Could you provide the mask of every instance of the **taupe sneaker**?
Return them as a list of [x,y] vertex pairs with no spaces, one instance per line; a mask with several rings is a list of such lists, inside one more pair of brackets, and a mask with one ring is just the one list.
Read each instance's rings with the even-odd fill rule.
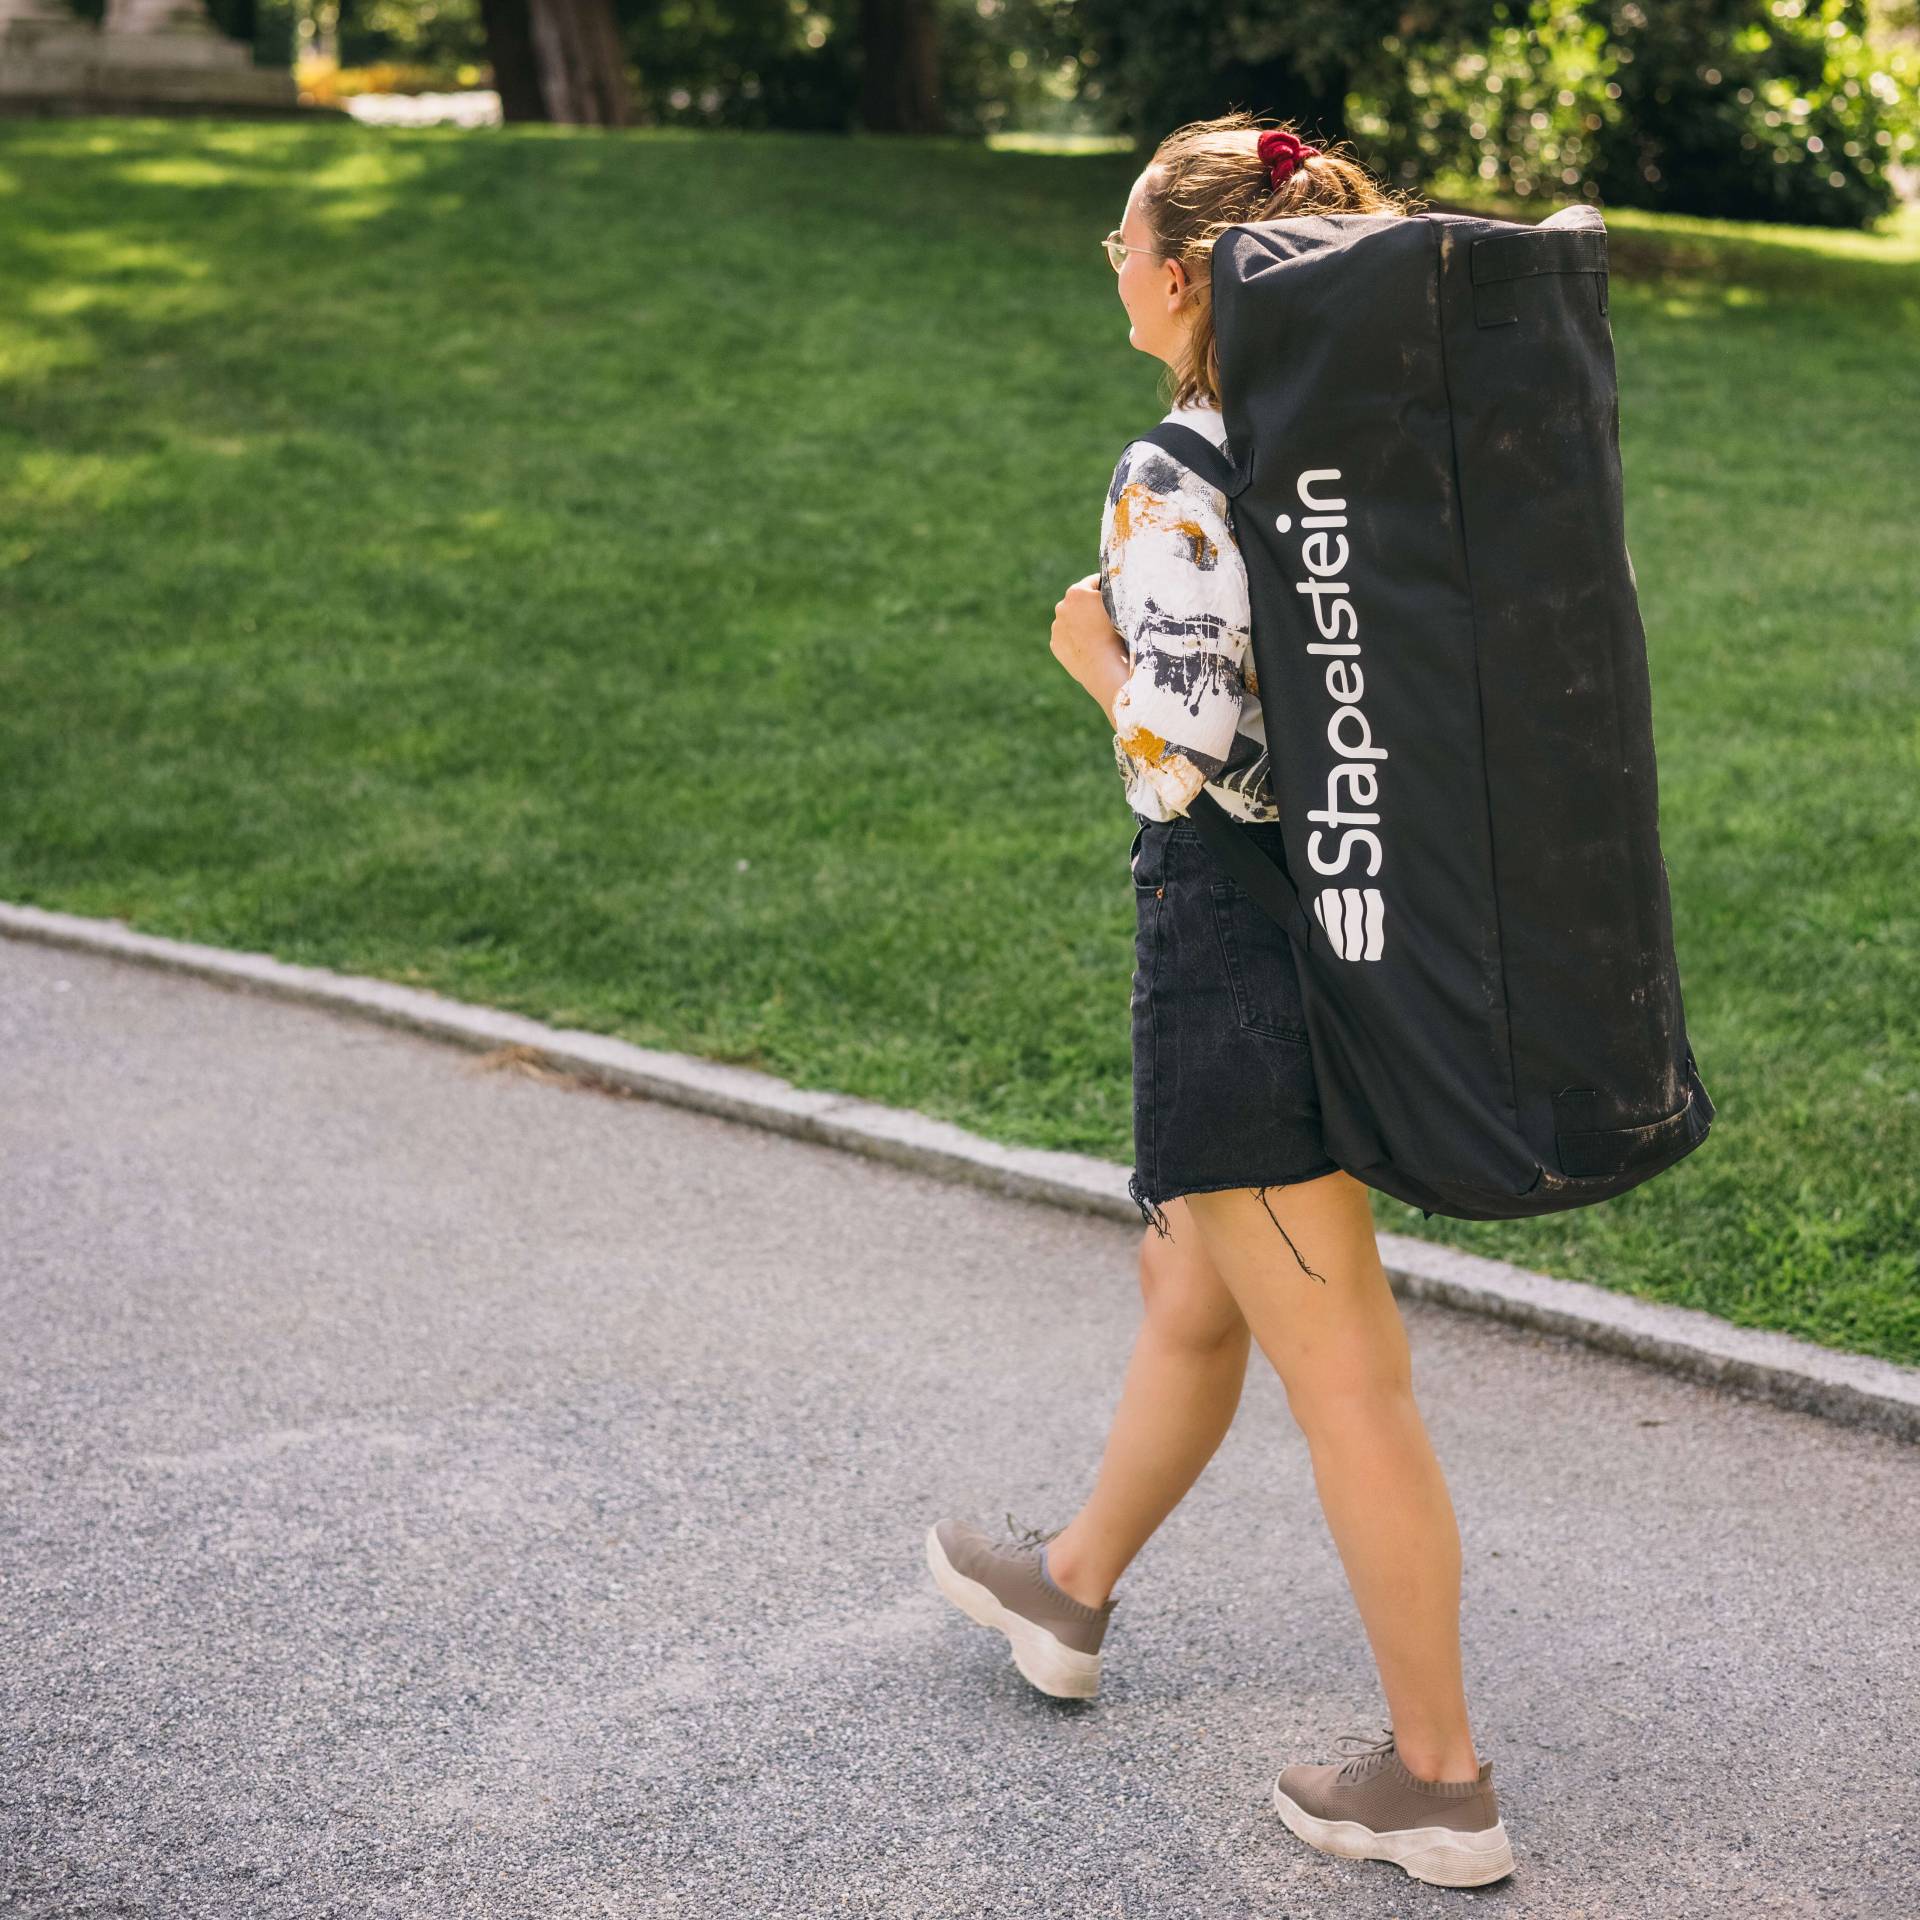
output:
[[935,1524],[926,1535],[926,1557],[938,1590],[972,1620],[1002,1632],[1010,1642],[1014,1664],[1031,1684],[1054,1698],[1090,1698],[1098,1691],[1100,1648],[1117,1596],[1094,1608],[1056,1588],[1042,1570],[1041,1549],[1054,1534],[1014,1529],[1010,1515],[1007,1524],[1017,1535],[1012,1545],[1000,1545],[968,1522],[950,1519]]
[[1424,1882],[1459,1887],[1482,1885],[1512,1872],[1515,1862],[1497,1807],[1491,1761],[1483,1762],[1474,1781],[1436,1782],[1416,1778],[1400,1760],[1390,1727],[1382,1739],[1344,1734],[1339,1742],[1357,1744],[1361,1750],[1343,1763],[1287,1766],[1277,1776],[1273,1803],[1287,1827],[1312,1846],[1343,1858],[1389,1860]]

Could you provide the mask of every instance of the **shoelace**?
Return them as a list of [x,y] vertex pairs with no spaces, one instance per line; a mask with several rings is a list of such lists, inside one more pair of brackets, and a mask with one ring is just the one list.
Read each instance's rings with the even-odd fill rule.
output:
[[1048,1530],[1019,1526],[1010,1512],[1005,1515],[1008,1531],[1014,1535],[1016,1547],[1037,1547],[1051,1540],[1064,1530],[1064,1525]]
[[1335,1746],[1359,1749],[1339,1767],[1338,1778],[1345,1780],[1360,1778],[1376,1770],[1396,1751],[1395,1737],[1391,1726],[1385,1726],[1379,1736],[1348,1734],[1338,1736]]

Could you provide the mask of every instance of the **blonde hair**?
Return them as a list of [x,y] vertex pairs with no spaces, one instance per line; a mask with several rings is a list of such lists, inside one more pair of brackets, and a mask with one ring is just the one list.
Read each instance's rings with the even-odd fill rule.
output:
[[[1148,164],[1140,204],[1160,254],[1182,261],[1192,285],[1195,311],[1182,361],[1169,369],[1169,405],[1220,404],[1219,368],[1210,289],[1211,250],[1219,235],[1232,225],[1319,213],[1391,213],[1402,217],[1420,210],[1416,197],[1382,183],[1337,143],[1305,159],[1275,188],[1256,144],[1269,122],[1241,110],[1185,124],[1161,140]],[[1270,121],[1272,125],[1300,133],[1289,121]]]

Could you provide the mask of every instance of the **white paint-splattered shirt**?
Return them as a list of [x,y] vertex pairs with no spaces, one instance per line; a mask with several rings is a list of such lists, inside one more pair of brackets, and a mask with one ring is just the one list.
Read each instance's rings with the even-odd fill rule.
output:
[[[1152,443],[1134,442],[1123,451],[1107,493],[1100,534],[1100,587],[1109,618],[1126,642],[1131,672],[1115,701],[1114,753],[1132,810],[1150,820],[1184,816],[1203,785],[1227,813],[1244,820],[1276,820],[1281,816],[1270,786],[1266,738],[1250,644],[1250,610],[1245,568],[1228,517],[1227,496]],[[1218,407],[1190,406],[1169,410],[1164,420],[1191,427],[1224,448],[1225,424]]]

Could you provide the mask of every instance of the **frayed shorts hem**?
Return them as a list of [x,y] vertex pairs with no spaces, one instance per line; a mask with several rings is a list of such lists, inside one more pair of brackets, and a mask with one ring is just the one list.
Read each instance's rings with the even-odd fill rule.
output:
[[1265,1198],[1270,1188],[1302,1184],[1342,1170],[1337,1163],[1327,1160],[1321,1164],[1282,1180],[1259,1183],[1236,1180],[1184,1187],[1149,1196],[1136,1169],[1129,1177],[1127,1193],[1140,1211],[1144,1223],[1151,1226],[1163,1239],[1170,1236],[1164,1213],[1165,1202],[1193,1194],[1241,1190],[1254,1191],[1303,1271],[1324,1282],[1325,1277],[1307,1265]]

